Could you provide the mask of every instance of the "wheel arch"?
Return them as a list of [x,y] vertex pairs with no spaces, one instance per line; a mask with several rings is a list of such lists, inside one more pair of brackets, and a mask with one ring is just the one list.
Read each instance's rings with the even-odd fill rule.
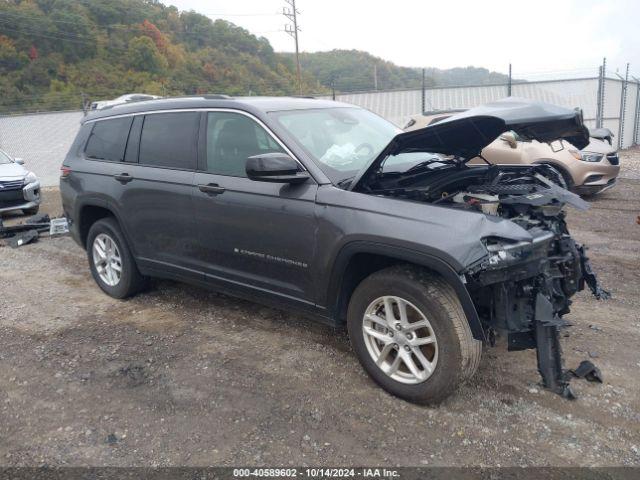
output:
[[85,249],[89,230],[94,223],[103,218],[112,217],[117,221],[131,249],[131,244],[120,220],[116,212],[111,208],[107,202],[101,199],[88,199],[79,205],[77,217],[78,241]]
[[353,292],[360,282],[373,273],[384,268],[398,264],[412,264],[424,268],[438,275],[454,288],[462,307],[474,338],[486,342],[486,337],[473,302],[461,278],[452,266],[436,256],[401,247],[369,242],[354,242],[343,247],[336,258],[331,274],[326,298],[332,316],[338,324],[343,324],[346,320],[346,314],[349,300]]
[[570,170],[563,163],[558,161],[551,158],[540,158],[533,163],[535,164],[544,165],[548,165],[558,170],[563,177],[569,188],[572,188],[576,183]]

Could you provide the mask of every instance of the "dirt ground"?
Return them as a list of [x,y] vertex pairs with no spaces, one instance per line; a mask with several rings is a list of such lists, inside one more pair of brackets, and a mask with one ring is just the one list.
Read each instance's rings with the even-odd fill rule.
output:
[[[85,254],[69,237],[47,238],[16,250],[0,246],[0,466],[67,465],[120,466],[219,465],[326,465],[587,466],[640,465],[640,224],[640,150],[624,153],[620,185],[594,199],[590,212],[570,212],[570,226],[576,238],[590,245],[590,256],[604,286],[614,293],[610,302],[597,301],[585,291],[578,295],[568,319],[574,324],[563,339],[567,367],[589,358],[603,370],[604,385],[575,381],[572,386],[580,399],[570,402],[539,388],[534,351],[507,353],[504,348],[486,349],[477,376],[438,408],[418,407],[390,396],[368,379],[352,353],[346,334],[295,315],[172,282],[158,280],[148,292],[123,302],[103,295],[90,276]],[[46,190],[43,211],[60,214],[57,190]]]

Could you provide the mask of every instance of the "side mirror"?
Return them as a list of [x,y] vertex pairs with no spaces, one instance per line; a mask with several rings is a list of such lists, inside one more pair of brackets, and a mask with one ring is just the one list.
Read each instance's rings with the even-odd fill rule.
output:
[[20,165],[24,165],[24,160],[21,158],[14,158],[15,163]]
[[516,138],[514,133],[512,132],[503,132],[505,133],[501,134],[499,138],[509,144],[510,147],[515,149],[518,146]]
[[305,182],[309,177],[308,171],[300,171],[298,163],[287,154],[275,152],[257,155],[248,158],[246,162],[246,173],[248,178],[255,181],[261,181],[279,183],[299,184]]

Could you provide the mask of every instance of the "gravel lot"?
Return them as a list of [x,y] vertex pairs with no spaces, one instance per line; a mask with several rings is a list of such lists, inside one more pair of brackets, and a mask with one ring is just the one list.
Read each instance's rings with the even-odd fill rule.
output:
[[[125,466],[212,465],[366,465],[370,464],[462,466],[640,465],[640,259],[640,224],[640,150],[624,152],[620,185],[595,199],[589,212],[569,212],[573,235],[590,246],[590,256],[603,284],[614,293],[611,301],[599,302],[585,292],[578,294],[569,320],[575,324],[562,339],[568,367],[590,357],[603,370],[604,385],[575,381],[572,386],[580,398],[572,403],[539,388],[534,351],[507,353],[503,347],[485,350],[479,373],[454,396],[437,408],[418,407],[389,396],[368,379],[352,353],[345,333],[315,324],[302,317],[172,282],[158,281],[148,292],[123,302],[104,296],[91,279],[84,253],[69,237],[45,239],[16,250],[0,246],[0,466],[64,465]],[[57,190],[46,190],[44,211],[60,214]]]

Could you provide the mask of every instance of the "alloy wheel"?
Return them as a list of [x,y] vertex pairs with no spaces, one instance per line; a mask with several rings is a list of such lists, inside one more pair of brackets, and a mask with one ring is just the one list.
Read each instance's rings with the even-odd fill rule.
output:
[[122,258],[117,245],[113,239],[105,233],[101,233],[94,238],[92,249],[93,262],[99,277],[107,286],[114,287],[119,283],[122,275]]
[[407,384],[417,384],[426,381],[434,372],[438,358],[438,348],[436,336],[428,319],[417,307],[410,302],[400,297],[394,296],[384,296],[376,299],[369,305],[365,312],[362,325],[365,345],[374,362],[386,375],[399,382]]

